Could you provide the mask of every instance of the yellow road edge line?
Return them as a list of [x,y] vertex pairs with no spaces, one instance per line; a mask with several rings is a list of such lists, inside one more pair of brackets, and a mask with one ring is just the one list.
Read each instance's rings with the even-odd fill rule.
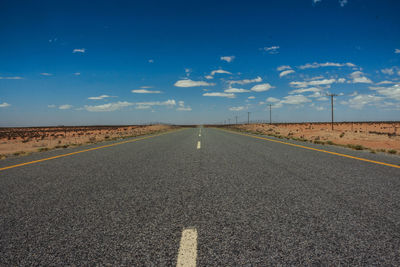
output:
[[330,154],[343,157],[354,159],[358,160],[377,164],[396,168],[400,169],[400,166],[388,163],[381,162],[368,159],[364,158],[361,158],[349,155],[339,153],[320,149],[309,147],[291,143],[281,141],[268,138],[264,137],[255,136],[253,135],[240,133],[228,130],[215,128],[216,129],[236,134],[255,138],[265,140],[272,142],[279,143],[287,145],[301,148],[316,151]]
[[101,146],[87,149],[69,153],[59,155],[51,157],[23,163],[18,164],[4,167],[0,168],[0,171],[23,166],[41,162],[59,158],[73,155],[86,152],[100,149],[119,145],[133,142],[146,139],[163,135],[183,130],[185,129],[180,129],[178,130],[170,131],[163,133],[155,135],[152,135],[148,136],[120,142]]

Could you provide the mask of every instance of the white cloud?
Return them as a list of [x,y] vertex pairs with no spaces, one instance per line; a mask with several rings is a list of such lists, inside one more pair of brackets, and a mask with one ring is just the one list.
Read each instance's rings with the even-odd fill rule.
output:
[[357,109],[361,109],[366,105],[371,104],[375,104],[380,101],[383,100],[383,97],[381,97],[373,95],[359,94],[361,95],[356,95],[356,96],[352,98],[347,101],[342,101],[341,104],[348,105],[352,108]]
[[179,107],[175,110],[180,111],[192,111],[192,108],[190,107]]
[[336,82],[336,79],[324,79],[320,80],[305,81],[299,82],[300,81],[290,82],[290,86],[293,87],[300,87],[300,88],[304,87],[313,86],[328,85],[332,84]]
[[394,53],[399,54],[400,54],[400,49],[395,49]]
[[315,4],[322,1],[323,0],[312,0],[314,4]]
[[265,84],[260,84],[256,85],[251,88],[251,91],[258,92],[268,91],[270,89],[275,87],[272,86],[268,83],[263,83]]
[[321,106],[318,106],[314,108],[319,111],[325,110],[325,108]]
[[368,78],[363,75],[365,74],[360,71],[356,71],[350,74],[350,75],[352,79],[352,82],[355,83],[372,83],[372,81]]
[[212,92],[210,93],[204,93],[203,96],[209,96],[222,97],[231,98],[235,98],[235,94],[231,93],[226,93],[216,92]]
[[312,101],[305,96],[301,95],[289,95],[284,97],[283,98],[282,100],[272,97],[267,98],[266,101],[268,103],[274,103],[274,107],[278,108],[283,106],[283,104],[297,105],[304,104]]
[[245,109],[245,107],[244,106],[241,106],[237,107],[230,107],[229,110],[232,111],[240,111]]
[[269,53],[270,54],[276,54],[280,52],[278,51],[280,47],[278,46],[273,46],[269,47],[265,47],[261,49]]
[[141,89],[149,89],[153,88],[153,86],[140,86]]
[[255,99],[257,97],[253,96],[249,96],[248,99]]
[[381,69],[381,71],[383,74],[392,75],[394,74],[395,68],[393,67],[391,68]]
[[192,110],[190,106],[185,106],[184,101],[179,101],[178,104],[178,108],[175,110],[180,111],[190,111]]
[[396,66],[392,66],[394,67],[383,69],[382,68],[381,72],[388,75],[392,75],[396,73],[396,74],[400,76],[400,68]]
[[73,53],[85,53],[86,51],[86,49],[84,48],[80,48],[82,49],[73,49]]
[[336,82],[341,83],[343,83],[347,80],[344,78],[340,78],[336,80],[338,81]]
[[208,79],[213,79],[214,77],[210,75],[206,75],[205,78]]
[[77,72],[75,73],[74,74],[74,75],[79,76],[82,74],[78,72]]
[[302,95],[288,95],[290,96],[285,96],[283,100],[280,101],[280,103],[285,104],[289,104],[294,105],[303,104],[309,102],[311,102],[311,100],[306,97]]
[[151,107],[152,106],[138,105],[134,108],[140,110],[146,109],[150,109]]
[[[316,99],[319,101],[325,101],[329,100],[326,96],[323,96]],[[311,97],[311,96],[310,95],[310,97]]]
[[[315,98],[319,98],[316,100],[325,100],[325,96],[321,93],[323,92],[314,92],[313,94],[306,96],[308,97]],[[298,92],[296,93],[301,93],[299,92]]]
[[287,70],[291,69],[291,67],[287,65],[281,65],[283,66],[279,66],[277,69],[277,71],[280,71]]
[[133,93],[146,94],[158,94],[162,93],[161,91],[157,91],[144,89],[136,89],[138,90],[134,90],[130,91]]
[[174,86],[179,87],[190,87],[207,86],[213,86],[216,84],[214,83],[210,83],[203,81],[194,81],[189,79],[186,79],[182,80],[178,80],[174,85]]
[[273,97],[268,97],[266,100],[266,102],[275,103],[280,101],[281,100]]
[[227,88],[229,89],[225,89],[224,92],[229,93],[242,93],[251,92],[250,90],[237,88]]
[[59,108],[61,110],[65,110],[70,109],[74,106],[67,104],[63,104],[65,105],[60,105]]
[[342,67],[346,66],[349,67],[356,67],[356,65],[352,63],[348,62],[349,63],[335,63],[331,62],[321,63],[313,62],[315,63],[308,63],[304,65],[299,66],[298,68],[303,69],[315,68],[324,67]]
[[136,105],[149,106],[174,106],[176,105],[176,101],[174,100],[165,100],[167,101],[159,102],[161,101],[145,102],[141,102],[135,103]]
[[149,59],[148,62],[149,63],[154,63],[154,60],[153,59]]
[[400,101],[400,83],[398,83],[391,86],[385,87],[368,87],[372,90],[373,90],[377,91],[380,94],[388,98],[393,99]]
[[296,71],[292,70],[284,70],[286,71],[282,71],[279,75],[281,77],[283,77],[291,73],[294,73]]
[[272,108],[279,108],[283,106],[282,102],[279,102],[274,104],[273,103]]
[[320,88],[312,87],[310,88],[298,89],[290,91],[289,94],[296,94],[308,92],[312,92],[317,93],[315,92],[320,92],[321,90]]
[[48,73],[40,73],[40,75],[45,76],[51,76],[54,74]]
[[318,75],[320,76],[316,76],[308,79],[306,80],[317,80],[324,79],[324,76],[322,75]]
[[344,7],[348,2],[348,0],[339,0],[339,3],[341,7]]
[[376,84],[379,85],[389,84],[393,84],[396,82],[385,80],[383,81],[382,81]]
[[124,102],[119,101],[117,102],[104,104],[100,105],[92,106],[85,105],[84,107],[87,111],[92,112],[106,112],[115,111],[121,109],[121,108],[134,105],[134,103],[132,103],[124,101]]
[[247,79],[241,80],[231,81],[227,82],[231,85],[235,84],[239,84],[242,85],[251,83],[262,82],[262,78],[261,77],[257,77],[254,79]]
[[213,70],[211,73],[212,77],[213,76],[218,73],[219,74],[233,74],[231,72],[220,69],[218,70]]
[[0,104],[0,108],[5,108],[11,106],[9,103],[4,102]]
[[92,97],[88,97],[89,100],[101,100],[107,98],[114,97],[116,96],[103,95],[99,95],[101,96]]
[[49,108],[56,108],[56,105],[52,104],[47,106]]
[[20,80],[25,78],[19,76],[15,76],[13,77],[0,77],[0,79],[13,80]]
[[222,60],[228,62],[228,63],[233,61],[235,58],[235,56],[223,56],[219,58]]
[[125,101],[121,102],[121,101],[100,105],[92,106],[85,105],[84,107],[87,111],[92,112],[109,112],[119,110],[125,107],[131,106],[135,106],[135,109],[148,109],[153,106],[164,106],[171,107],[176,105],[176,104],[175,100],[167,100],[162,102],[158,101],[148,102],[143,102],[133,103]]

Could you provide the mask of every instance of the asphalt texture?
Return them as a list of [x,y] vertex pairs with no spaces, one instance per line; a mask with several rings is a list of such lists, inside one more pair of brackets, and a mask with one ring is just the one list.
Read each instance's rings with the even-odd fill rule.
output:
[[[49,265],[89,265],[172,266],[176,265],[182,229],[197,228],[197,266],[327,265],[400,265],[400,169],[280,144],[210,128],[202,128],[199,138],[199,128],[190,128],[146,139],[0,171],[0,266]],[[400,157],[373,154],[328,146],[308,145],[319,148],[395,164],[400,164]],[[0,162],[1,167],[62,153],[62,151],[51,151],[13,159],[7,159]],[[201,141],[201,148],[197,149],[197,141]]]

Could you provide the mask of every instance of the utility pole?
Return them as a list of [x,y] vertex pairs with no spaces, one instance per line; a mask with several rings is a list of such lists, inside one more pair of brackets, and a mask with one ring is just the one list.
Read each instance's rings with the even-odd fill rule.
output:
[[228,119],[228,123],[230,126],[230,119]]
[[250,113],[252,112],[248,112],[248,125],[250,122]]
[[331,128],[333,132],[334,128],[334,106],[333,101],[334,103],[334,97],[339,95],[336,94],[326,94],[331,97]]
[[236,121],[236,125],[238,122],[238,116],[235,116]]
[[272,114],[271,116],[272,112],[272,104],[269,104],[270,110],[269,108],[270,112],[270,126],[272,123]]

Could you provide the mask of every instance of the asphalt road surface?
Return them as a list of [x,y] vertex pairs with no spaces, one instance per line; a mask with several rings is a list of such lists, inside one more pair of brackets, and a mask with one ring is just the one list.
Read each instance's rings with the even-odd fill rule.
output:
[[[337,147],[290,142],[296,144],[354,156],[350,158],[210,128],[191,128],[98,149],[6,169],[5,167],[87,149],[87,147],[53,151],[0,161],[0,265],[117,265],[140,266],[239,266],[294,265],[400,265],[400,168],[400,157],[359,152]],[[357,158],[373,160],[374,162],[363,161]],[[392,164],[383,166],[380,162]]]

